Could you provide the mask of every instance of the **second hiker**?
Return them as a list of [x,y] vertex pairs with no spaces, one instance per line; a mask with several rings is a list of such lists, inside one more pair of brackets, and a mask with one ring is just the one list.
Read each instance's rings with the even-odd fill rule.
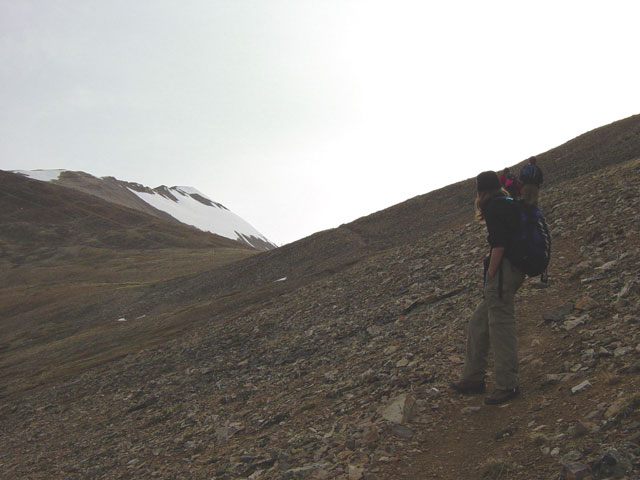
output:
[[523,198],[524,202],[529,204],[536,205],[538,204],[539,187],[543,182],[543,174],[541,169],[536,165],[537,161],[536,157],[533,156],[528,159],[528,164],[524,166],[521,170],[519,179],[523,186],[522,188]]
[[522,192],[522,188],[521,184],[519,180],[515,175],[511,173],[509,168],[505,168],[503,172],[499,177],[501,185],[505,188],[511,197],[516,200],[520,199]]

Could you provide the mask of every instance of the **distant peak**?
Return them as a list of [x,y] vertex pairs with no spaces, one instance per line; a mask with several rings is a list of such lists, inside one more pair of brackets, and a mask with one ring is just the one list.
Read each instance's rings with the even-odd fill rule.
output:
[[[50,170],[41,169],[29,171],[17,170],[12,172],[43,182],[54,182],[60,185],[67,186],[99,197],[105,200],[139,210],[163,218],[167,215],[180,222],[211,233],[237,241],[260,250],[269,250],[277,247],[248,223],[221,204],[214,201],[194,187],[188,186],[177,186],[169,187],[162,185],[155,188],[150,188],[139,183],[123,181],[111,176],[98,178],[84,172],[72,171],[62,169]],[[140,200],[144,202],[143,207],[140,206]]]

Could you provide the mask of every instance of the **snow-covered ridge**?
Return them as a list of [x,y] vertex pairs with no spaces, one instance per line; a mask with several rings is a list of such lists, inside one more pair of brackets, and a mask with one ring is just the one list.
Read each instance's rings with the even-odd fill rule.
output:
[[[263,242],[270,243],[267,239],[248,223],[222,205],[214,202],[192,187],[172,187],[168,189],[171,195],[164,195],[155,189],[150,194],[147,190],[143,192],[129,189],[134,194],[155,208],[167,213],[181,222],[195,227],[201,230],[208,231],[229,238],[242,241],[258,248],[252,238],[258,239]],[[202,199],[208,201],[203,203]]]
[[[223,205],[216,202],[195,188],[189,186],[159,187],[152,189],[140,184],[118,180],[113,177],[104,177],[100,179],[81,172],[73,172],[61,170],[37,170],[29,171],[17,170],[13,172],[41,181],[52,182],[94,194],[104,199],[133,208],[141,209],[140,205],[145,205],[146,213],[159,211],[169,215],[180,222],[248,245],[257,249],[266,250],[278,247],[247,222]],[[109,184],[111,191],[103,187],[99,195],[94,187],[96,183],[103,185]],[[92,188],[87,189],[85,185],[78,184],[87,179],[92,182]],[[123,201],[123,197],[130,199]],[[112,192],[107,195],[105,191]]]

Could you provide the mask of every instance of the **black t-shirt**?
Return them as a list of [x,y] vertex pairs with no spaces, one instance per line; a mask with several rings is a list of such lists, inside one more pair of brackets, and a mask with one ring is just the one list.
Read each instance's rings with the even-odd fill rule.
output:
[[488,242],[491,248],[495,248],[504,247],[507,253],[509,249],[511,236],[518,228],[518,220],[517,212],[512,200],[505,199],[504,195],[499,194],[488,201],[482,209],[488,232]]

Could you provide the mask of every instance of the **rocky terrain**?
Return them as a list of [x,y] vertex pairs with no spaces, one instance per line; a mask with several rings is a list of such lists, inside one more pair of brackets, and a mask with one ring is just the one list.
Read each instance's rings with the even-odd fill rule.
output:
[[[114,339],[106,329],[153,333],[169,319],[187,326],[175,337],[64,375],[5,391],[0,406],[0,470],[3,478],[330,479],[441,479],[640,478],[640,242],[640,118],[633,117],[541,155],[540,166],[551,173],[541,193],[541,205],[553,234],[553,255],[548,285],[529,278],[517,296],[522,396],[500,407],[484,406],[481,396],[462,397],[449,391],[448,382],[459,377],[464,356],[465,323],[480,298],[482,256],[487,252],[484,226],[473,221],[473,182],[463,182],[285,247],[188,276],[172,278],[135,288],[122,308],[130,322],[103,324],[103,339]],[[12,371],[11,357],[4,353],[0,379]],[[39,369],[61,370],[54,357]],[[23,353],[37,360],[38,350]],[[597,148],[603,165],[591,154]],[[407,225],[401,238],[398,224]]]

